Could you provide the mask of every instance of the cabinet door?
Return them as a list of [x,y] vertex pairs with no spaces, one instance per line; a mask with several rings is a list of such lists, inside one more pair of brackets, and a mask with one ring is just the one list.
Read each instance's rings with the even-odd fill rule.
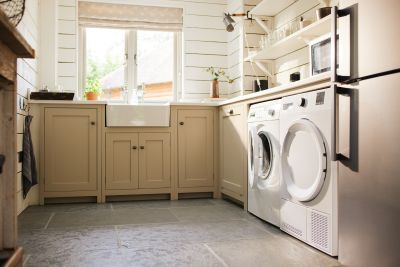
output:
[[106,133],[106,189],[138,189],[138,156],[139,152],[138,139],[138,134],[134,133]]
[[178,110],[178,165],[179,187],[200,187],[213,186],[214,182],[213,171],[214,154],[213,115],[213,110]]
[[221,109],[220,124],[220,148],[221,157],[220,161],[221,183],[222,190],[226,189],[235,193],[241,196],[243,195],[244,186],[246,181],[245,160],[246,160],[245,147],[244,129],[246,129],[243,116],[243,106],[234,106]]
[[45,108],[44,153],[44,177],[45,191],[71,191],[96,190],[97,186],[97,113],[96,109],[76,108],[77,109],[67,108]]
[[171,163],[170,133],[140,133],[139,138],[139,188],[161,188],[170,187]]

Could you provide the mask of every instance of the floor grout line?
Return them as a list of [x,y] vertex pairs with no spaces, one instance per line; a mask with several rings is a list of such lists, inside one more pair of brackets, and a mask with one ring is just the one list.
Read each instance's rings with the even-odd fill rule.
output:
[[26,257],[23,261],[22,266],[25,266],[30,258],[31,258],[31,255],[29,254],[28,253]]
[[217,254],[212,248],[207,245],[208,244],[203,243],[203,244],[210,253],[225,267],[229,267],[227,263],[218,255]]
[[48,227],[52,219],[55,215],[55,214],[56,213],[52,212],[47,222],[44,227],[44,229],[45,231]]

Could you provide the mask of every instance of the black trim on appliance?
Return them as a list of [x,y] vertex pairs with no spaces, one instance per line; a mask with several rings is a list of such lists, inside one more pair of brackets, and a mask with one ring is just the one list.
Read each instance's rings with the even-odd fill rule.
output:
[[361,81],[370,79],[380,77],[394,74],[399,73],[400,73],[400,68],[396,69],[390,70],[389,71],[385,71],[378,73],[373,74],[360,77],[350,79],[342,81],[343,84],[351,84],[356,83]]

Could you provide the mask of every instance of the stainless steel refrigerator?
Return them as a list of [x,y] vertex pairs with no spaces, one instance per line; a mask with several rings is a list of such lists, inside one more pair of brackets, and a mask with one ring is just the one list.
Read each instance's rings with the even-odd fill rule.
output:
[[344,17],[338,18],[340,44],[340,34],[346,31],[339,22],[349,17],[350,48],[342,53],[349,53],[351,58],[348,77],[342,77],[339,72],[333,74],[337,82],[337,106],[336,119],[337,135],[336,144],[339,163],[338,182],[339,206],[339,261],[346,266],[378,267],[391,266],[400,266],[400,0],[363,0],[357,1],[339,0],[338,15]]

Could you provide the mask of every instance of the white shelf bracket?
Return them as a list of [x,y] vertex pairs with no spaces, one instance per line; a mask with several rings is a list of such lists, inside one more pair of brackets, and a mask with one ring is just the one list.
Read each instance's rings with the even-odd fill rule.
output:
[[270,61],[252,61],[253,64],[254,62],[256,66],[268,76],[268,77],[273,78],[273,74],[271,72],[268,68],[268,62]]
[[253,19],[258,23],[261,28],[269,34],[272,32],[272,29],[267,25],[265,21],[263,21],[260,17],[256,16]]

